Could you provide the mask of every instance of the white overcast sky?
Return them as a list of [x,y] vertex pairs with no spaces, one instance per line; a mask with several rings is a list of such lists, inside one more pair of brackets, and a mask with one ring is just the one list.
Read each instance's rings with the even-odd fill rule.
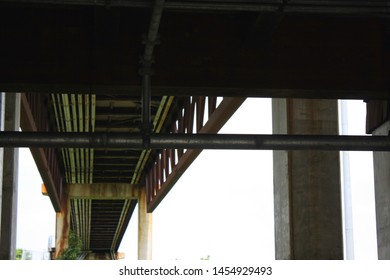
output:
[[[209,255],[212,260],[220,261],[249,260],[274,260],[273,190],[272,151],[238,151],[206,150],[200,155],[153,213],[153,260],[198,260]],[[17,248],[33,250],[46,250],[49,236],[55,233],[55,214],[48,197],[41,196],[41,180],[28,149],[20,149],[19,192]],[[372,160],[372,152],[352,152],[350,156],[351,160],[351,179],[355,251],[355,259],[376,259],[375,217]],[[271,100],[258,98],[246,101],[221,131],[221,133],[272,133],[271,120]],[[348,106],[349,114],[349,134],[364,134],[365,118],[365,104],[361,101],[350,101]],[[120,248],[126,255],[126,259],[135,260],[137,256],[137,230],[138,212],[135,211]]]

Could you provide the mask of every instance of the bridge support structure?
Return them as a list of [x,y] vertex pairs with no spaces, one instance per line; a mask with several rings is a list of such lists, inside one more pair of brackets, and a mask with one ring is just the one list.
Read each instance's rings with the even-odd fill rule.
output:
[[56,213],[56,227],[55,234],[56,234],[55,241],[56,239],[55,246],[55,260],[59,257],[68,246],[68,239],[70,231],[70,201],[68,195],[67,187],[65,186],[62,191],[61,198],[61,211]]
[[[91,232],[95,230],[93,238],[97,236],[105,235],[113,229],[103,226],[109,217],[105,214],[111,215],[116,211],[122,212],[117,222],[118,226],[115,230],[115,234],[108,240],[113,243],[106,250],[112,253],[116,253],[133,211],[136,203],[138,200],[138,260],[151,260],[152,256],[152,214],[147,212],[147,203],[145,186],[129,184],[67,184],[63,190],[61,202],[61,212],[56,213],[56,257],[57,259],[68,246],[68,238],[71,229],[82,239],[84,251],[92,251],[97,248],[101,251],[101,244],[106,244],[107,240],[90,240]],[[103,201],[111,200],[124,201],[123,206],[119,209],[114,210],[109,207],[105,210]],[[103,212],[99,215],[94,215],[90,213],[99,211],[99,207]],[[98,208],[94,208],[96,204]]]
[[[16,250],[17,222],[17,204],[18,182],[18,148],[4,148],[2,162],[3,160],[2,168],[0,169],[2,173],[2,184],[0,187],[0,259],[5,260],[11,260],[15,259]],[[20,122],[20,93],[2,93],[1,104],[3,104],[5,96],[5,106],[0,106],[5,109],[4,111],[4,131],[18,131]],[[3,122],[3,118],[1,118],[1,122]]]
[[[275,238],[275,251],[276,259],[343,259],[343,250],[340,171],[339,152],[335,151],[274,151],[274,192]],[[336,100],[273,99],[273,134],[321,134],[338,135],[338,108]]]
[[82,240],[82,251],[96,253],[100,256],[108,255],[113,256],[117,253],[122,239],[137,202],[139,195],[140,186],[132,184],[104,183],[96,183],[94,184],[69,184],[64,187],[61,197],[61,212],[56,213],[56,258],[58,258],[68,246],[68,240],[70,232],[72,231]]
[[141,187],[140,189],[138,201],[138,213],[139,217],[138,218],[138,260],[152,260],[152,213],[148,213],[147,210],[146,187]]
[[[390,201],[390,175],[389,171],[390,167],[390,152],[373,152],[374,173],[375,193],[376,220],[377,236],[377,240],[378,260],[390,260],[390,207],[389,209]],[[386,121],[373,131],[373,135],[389,135],[390,127],[390,121]]]

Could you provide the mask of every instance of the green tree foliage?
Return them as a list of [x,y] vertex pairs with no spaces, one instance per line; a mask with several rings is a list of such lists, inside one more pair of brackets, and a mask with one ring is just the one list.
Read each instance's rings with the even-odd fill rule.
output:
[[63,251],[61,255],[56,259],[61,260],[77,260],[78,257],[81,252],[82,248],[82,242],[80,238],[74,232],[70,232],[68,239],[68,248]]
[[15,258],[17,260],[22,260],[23,250],[24,249],[16,249],[16,253]]

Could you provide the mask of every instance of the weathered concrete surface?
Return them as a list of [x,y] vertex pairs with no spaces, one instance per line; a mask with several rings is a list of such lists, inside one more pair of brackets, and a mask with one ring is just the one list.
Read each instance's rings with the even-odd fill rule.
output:
[[[11,260],[15,259],[16,247],[17,225],[17,207],[18,185],[18,148],[5,148],[3,158],[4,163],[3,166],[3,182],[0,194],[1,207],[0,222],[1,226],[0,237],[0,259],[7,260]],[[7,93],[5,96],[5,104],[4,127],[4,131],[18,131],[20,123],[20,93]]]
[[[376,211],[377,237],[378,255],[378,259],[383,260],[390,260],[390,152],[373,152],[374,170],[375,193]],[[389,135],[390,127],[390,121],[387,121],[373,132],[373,135]]]
[[[275,247],[276,259],[343,259],[340,173],[339,152],[309,151],[274,151],[274,199],[275,221]],[[338,135],[338,109],[336,100],[299,100],[273,99],[273,134],[323,134]]]
[[71,198],[100,199],[138,199],[139,186],[131,184],[115,184],[109,183],[105,184],[101,183],[99,184],[68,184],[67,188],[68,190],[68,197]]
[[[274,182],[274,201],[275,245],[275,255],[276,259],[292,259],[292,243],[291,239],[292,229],[290,226],[290,218],[291,214],[290,203],[289,174],[289,153],[285,151],[273,151],[273,158]],[[273,120],[273,133],[287,133],[287,120],[286,99],[272,99]]]
[[146,191],[145,187],[141,187],[139,191],[138,210],[139,210],[138,229],[138,260],[152,260],[152,213],[147,213]]

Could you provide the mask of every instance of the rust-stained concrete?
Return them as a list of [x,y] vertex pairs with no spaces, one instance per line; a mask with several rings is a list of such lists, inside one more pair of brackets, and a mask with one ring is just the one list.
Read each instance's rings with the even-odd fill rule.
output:
[[57,259],[66,248],[67,248],[68,244],[68,238],[70,230],[70,201],[68,198],[68,191],[67,186],[65,186],[61,197],[61,212],[57,212],[56,215],[56,249],[55,256]]

